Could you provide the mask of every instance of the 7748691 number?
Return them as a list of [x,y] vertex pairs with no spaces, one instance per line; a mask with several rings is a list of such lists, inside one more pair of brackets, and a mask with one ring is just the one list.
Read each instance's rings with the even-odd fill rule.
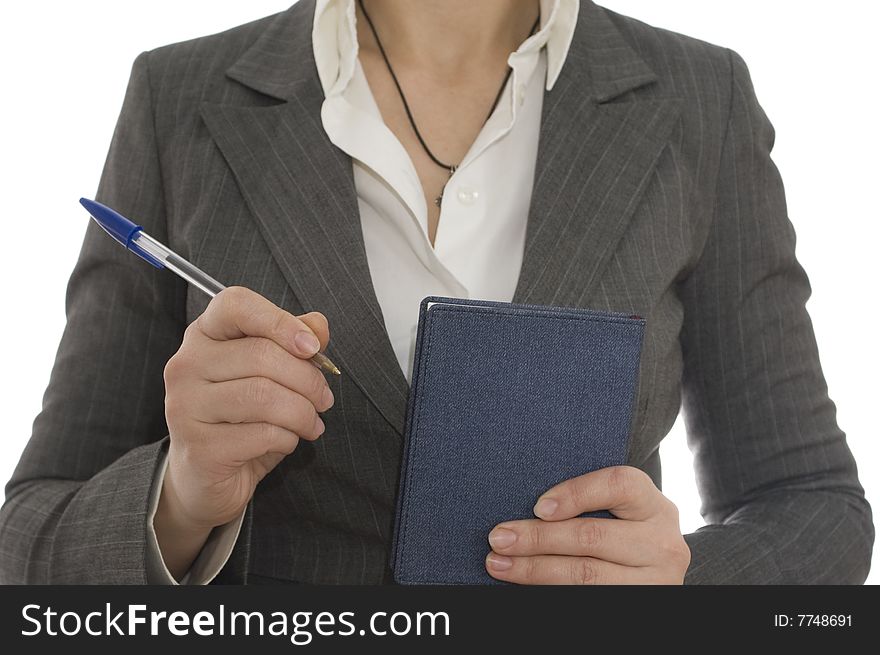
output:
[[852,615],[816,614],[798,614],[794,615],[776,614],[774,617],[774,627],[789,627],[793,626],[802,627],[852,627]]

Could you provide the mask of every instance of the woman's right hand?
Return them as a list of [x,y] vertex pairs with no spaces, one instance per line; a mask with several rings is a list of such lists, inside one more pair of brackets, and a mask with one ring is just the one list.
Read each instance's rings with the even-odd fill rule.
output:
[[334,399],[323,373],[308,360],[330,341],[326,317],[314,312],[297,318],[258,294],[243,287],[229,287],[214,298],[200,316],[186,330],[182,344],[165,368],[165,415],[170,434],[168,464],[153,525],[166,566],[177,579],[186,573],[213,528],[238,518],[251,498],[258,483],[287,455],[293,452],[301,439],[316,440],[325,430],[319,413],[331,408]]

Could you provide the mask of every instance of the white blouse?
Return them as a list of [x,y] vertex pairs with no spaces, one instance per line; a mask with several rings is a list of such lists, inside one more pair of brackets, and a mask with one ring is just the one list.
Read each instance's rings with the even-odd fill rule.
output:
[[372,281],[394,351],[408,381],[411,377],[419,303],[424,296],[435,295],[510,301],[514,294],[522,261],[527,219],[533,186],[544,89],[551,89],[564,62],[574,32],[579,4],[576,0],[542,0],[540,29],[507,58],[513,71],[496,108],[445,187],[438,228],[433,248],[428,235],[428,211],[418,174],[405,149],[383,121],[358,58],[355,0],[318,0],[313,31],[314,54],[325,96],[321,111],[324,130],[335,145],[352,157],[361,224]]

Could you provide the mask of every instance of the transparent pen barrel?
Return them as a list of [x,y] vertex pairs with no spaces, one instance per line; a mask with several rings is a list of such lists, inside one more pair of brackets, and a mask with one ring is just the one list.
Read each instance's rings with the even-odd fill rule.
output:
[[148,235],[141,231],[132,240],[137,246],[158,260],[166,267],[170,269],[212,297],[227,287],[222,284],[193,265]]

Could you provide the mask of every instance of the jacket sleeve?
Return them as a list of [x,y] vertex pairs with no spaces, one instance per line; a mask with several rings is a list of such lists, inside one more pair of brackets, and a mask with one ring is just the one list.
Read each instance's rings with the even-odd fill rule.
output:
[[757,101],[746,64],[738,54],[729,50],[732,72],[730,113],[723,144],[712,220],[701,259],[679,288],[685,312],[681,341],[684,356],[683,409],[707,526],[685,537],[693,553],[685,583],[789,584],[863,583],[869,570],[874,533],[870,509],[857,476],[856,465],[836,420],[836,409],[828,395],[812,326],[805,304],[811,292],[807,276],[795,257],[795,234],[788,218],[782,181],[770,155],[776,133]]
[[[68,284],[66,302],[67,321],[40,413],[34,422],[32,436],[6,489],[6,501],[0,513],[0,580],[4,583],[144,583],[149,492],[167,442],[164,415],[163,365],[179,346],[185,327],[185,286],[176,276],[157,270],[127,252],[90,220],[82,248]],[[97,198],[141,223],[146,231],[162,241],[167,238],[165,203],[154,129],[147,53],[136,59],[100,185]]]

